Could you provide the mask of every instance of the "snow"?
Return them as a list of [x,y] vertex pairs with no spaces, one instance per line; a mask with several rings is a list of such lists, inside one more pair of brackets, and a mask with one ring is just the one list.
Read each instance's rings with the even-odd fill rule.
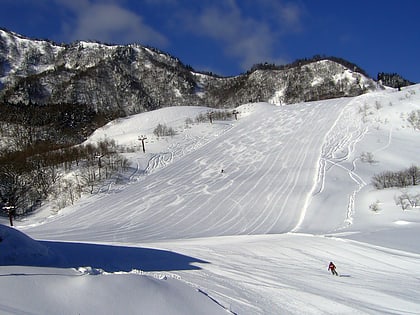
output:
[[[8,59],[14,60],[12,64],[16,65],[12,68],[6,67],[5,69],[4,76],[0,78],[0,82],[6,83],[8,75],[17,73],[21,67],[22,63],[26,63],[27,55],[25,54],[20,55],[16,52],[21,51],[28,51],[32,50],[37,52],[40,56],[41,55],[45,54],[46,45],[52,50],[47,55],[51,53],[55,55],[59,54],[64,48],[62,47],[47,43],[42,40],[34,40],[25,38],[15,33],[11,32],[10,33],[2,30],[0,30],[0,36],[5,42],[5,47],[10,47]],[[54,68],[54,65],[48,64],[42,64],[37,66],[33,66],[32,70],[38,73],[50,70]],[[6,66],[10,66],[7,63]]]
[[274,95],[268,100],[268,103],[276,105],[282,105],[284,102],[286,87],[284,87],[279,90],[275,91]]
[[[394,197],[406,192],[419,195],[419,188],[375,190],[370,181],[374,175],[387,170],[398,171],[418,163],[420,133],[409,126],[406,118],[411,110],[420,110],[420,84],[397,91],[388,89],[356,97],[280,106],[265,103],[245,104],[239,107],[239,120],[186,124],[186,120],[210,110],[202,107],[172,107],[117,120],[96,131],[88,141],[94,142],[104,139],[113,139],[122,147],[137,147],[134,153],[125,153],[132,162],[128,183],[106,185],[90,196],[85,196],[72,206],[53,214],[47,206],[32,216],[15,221],[16,228],[9,228],[5,218],[0,226],[0,259],[2,274],[0,312],[6,314],[122,314],[420,314],[420,243],[420,207],[403,210],[395,204]],[[155,137],[152,132],[159,122],[173,128],[178,132],[174,137]],[[327,271],[329,261],[334,261],[341,277],[334,277]],[[139,134],[147,136],[145,154],[140,149]],[[378,212],[368,208],[373,202],[379,206]],[[373,160],[368,162],[362,156],[372,153]]]
[[78,41],[79,46],[88,49],[92,49],[92,50],[100,48],[103,49],[109,49],[111,50],[119,46],[113,45],[108,45],[100,43],[83,41]]

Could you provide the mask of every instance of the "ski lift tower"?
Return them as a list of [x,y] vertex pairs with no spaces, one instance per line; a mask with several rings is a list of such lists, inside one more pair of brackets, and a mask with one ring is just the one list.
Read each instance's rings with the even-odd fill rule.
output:
[[148,138],[144,135],[142,135],[138,137],[138,140],[142,142],[142,145],[143,153],[145,153],[145,146],[144,141]]

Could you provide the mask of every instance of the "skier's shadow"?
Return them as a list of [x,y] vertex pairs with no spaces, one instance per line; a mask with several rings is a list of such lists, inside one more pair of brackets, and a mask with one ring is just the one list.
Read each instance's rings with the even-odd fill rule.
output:
[[345,274],[340,274],[339,277],[351,277],[351,275]]

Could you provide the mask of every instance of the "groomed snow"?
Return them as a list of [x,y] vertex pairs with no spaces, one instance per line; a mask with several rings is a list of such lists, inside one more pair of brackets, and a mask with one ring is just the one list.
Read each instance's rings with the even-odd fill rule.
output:
[[[395,204],[394,196],[403,193],[400,189],[375,190],[371,184],[371,176],[386,170],[400,170],[419,163],[418,131],[410,127],[406,119],[411,110],[420,110],[420,86],[416,85],[400,91],[386,90],[355,97],[277,107],[266,103],[246,104],[236,109],[240,112],[238,120],[186,125],[185,121],[209,110],[201,107],[166,108],[116,121],[96,131],[89,140],[113,139],[122,146],[137,147],[136,153],[126,153],[132,164],[127,184],[119,185],[108,183],[75,204],[54,214],[46,207],[32,216],[16,221],[16,229],[1,226],[0,259],[2,272],[0,310],[6,314],[118,314],[420,314],[420,250],[419,239],[420,209],[415,207],[404,211]],[[177,135],[171,138],[156,138],[152,131],[159,122],[177,129]],[[333,277],[327,270],[329,261],[335,261],[340,277]],[[147,135],[145,155],[140,149],[139,135]],[[368,163],[361,157],[368,151],[374,159]],[[373,202],[379,206],[378,212],[368,209]],[[419,194],[419,189],[411,186],[410,193]]]

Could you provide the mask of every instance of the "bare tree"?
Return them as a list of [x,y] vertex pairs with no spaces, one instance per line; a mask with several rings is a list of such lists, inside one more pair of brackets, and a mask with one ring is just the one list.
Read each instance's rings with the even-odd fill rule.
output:
[[360,157],[360,158],[362,162],[366,162],[370,164],[372,164],[376,162],[374,158],[373,153],[369,152],[362,152],[361,156]]
[[414,129],[419,130],[420,130],[420,110],[418,110],[410,112],[407,118],[407,120]]
[[164,136],[173,136],[177,133],[175,131],[172,127],[168,127],[164,124],[158,124],[156,128],[155,128],[153,132],[157,137]]
[[409,199],[407,194],[405,193],[401,194],[403,195],[396,196],[394,197],[396,204],[396,205],[400,206],[403,211],[407,209],[410,205]]
[[411,180],[411,185],[417,185],[418,182],[420,178],[420,170],[417,166],[413,165],[407,169],[407,174]]
[[369,209],[375,212],[378,212],[380,209],[379,204],[379,200],[377,200],[377,201],[373,203],[370,206],[369,204]]

